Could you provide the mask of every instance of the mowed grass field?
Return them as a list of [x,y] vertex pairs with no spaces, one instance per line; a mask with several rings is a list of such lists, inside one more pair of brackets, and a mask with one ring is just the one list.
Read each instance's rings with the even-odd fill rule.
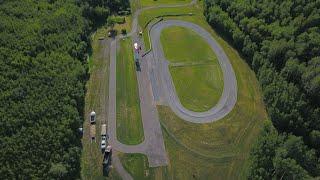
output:
[[173,113],[169,107],[159,105],[158,110],[160,116],[166,148],[170,162],[166,168],[160,168],[157,177],[165,179],[245,179],[249,161],[249,152],[256,139],[264,120],[268,118],[265,109],[259,84],[255,76],[255,74],[237,52],[210,27],[205,20],[203,14],[202,6],[198,3],[195,7],[175,8],[166,8],[144,11],[139,18],[141,27],[149,20],[156,16],[173,13],[180,13],[193,12],[194,16],[175,17],[174,19],[179,19],[195,23],[206,29],[219,43],[226,53],[230,60],[236,74],[238,90],[238,97],[237,102],[233,110],[224,118],[214,123],[202,124],[193,124],[180,119]]
[[180,101],[184,107],[190,110],[198,112],[206,111],[212,108],[219,100],[221,96],[223,89],[223,74],[218,70],[220,66],[209,64],[204,65],[184,66],[174,67],[170,67],[170,71],[175,87],[177,93]]
[[213,62],[217,62],[217,58],[215,54],[211,48],[204,39],[195,32],[190,29],[182,27],[177,26],[174,26],[163,29],[161,33],[161,43],[166,57],[169,61],[173,63],[178,62],[194,63]]
[[219,100],[223,90],[223,74],[216,56],[214,52],[204,39],[193,31],[183,27],[174,26],[164,29],[161,34],[161,41],[166,58],[170,61],[170,72],[179,98],[183,106],[190,110],[197,111],[206,111],[213,107]]
[[116,113],[117,131],[117,137],[119,141],[123,143],[132,145],[141,143],[144,139],[143,127],[141,119],[140,103],[139,99],[137,79],[136,74],[136,70],[133,55],[132,42],[130,38],[126,38],[123,40],[119,40],[120,46],[118,49],[117,56],[117,65],[116,80],[117,98],[116,107],[117,115]]
[[145,155],[141,154],[123,154],[123,153],[119,155],[120,159],[124,168],[132,175],[133,179],[140,180],[154,179],[158,180],[164,179],[168,179],[168,177],[162,177],[167,174],[166,171],[166,167],[164,167],[150,168],[148,164],[147,158]]
[[153,6],[167,4],[184,4],[192,1],[190,0],[140,0],[141,5],[144,6]]
[[[89,61],[89,68],[90,78],[85,86],[87,90],[85,100],[85,120],[83,124],[84,132],[82,141],[81,168],[81,179],[92,180],[103,179],[107,178],[103,176],[102,169],[102,164],[103,156],[100,150],[100,140],[101,124],[106,122],[107,105],[108,97],[108,92],[109,62],[109,51],[107,39],[102,41],[97,39],[105,36],[107,32],[105,28],[100,28],[91,36],[92,48],[92,52],[90,52]],[[97,113],[96,132],[96,142],[91,142],[90,138],[90,134],[89,113],[93,110]],[[112,171],[107,179],[121,179],[116,171]]]

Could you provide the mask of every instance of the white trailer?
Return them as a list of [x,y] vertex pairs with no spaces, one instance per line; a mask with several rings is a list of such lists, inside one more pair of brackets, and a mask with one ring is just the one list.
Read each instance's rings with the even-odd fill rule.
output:
[[107,136],[107,131],[106,133],[107,129],[107,125],[106,124],[102,124],[101,129],[101,136]]
[[106,124],[102,124],[101,129],[101,146],[100,146],[102,151],[102,153],[105,149],[107,145],[107,137],[106,128],[107,128]]

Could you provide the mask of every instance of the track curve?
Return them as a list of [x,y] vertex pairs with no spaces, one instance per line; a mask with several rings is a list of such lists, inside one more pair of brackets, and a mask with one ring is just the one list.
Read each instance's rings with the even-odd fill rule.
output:
[[[226,116],[233,108],[235,106],[237,99],[237,86],[235,74],[231,65],[229,59],[225,53],[216,40],[214,40],[210,33],[205,30],[201,27],[193,23],[177,20],[165,20],[167,21],[162,21],[151,27],[150,31],[150,35],[151,41],[153,47],[152,51],[154,64],[153,69],[160,82],[158,82],[158,87],[161,91],[160,95],[175,113],[177,115],[184,120],[194,123],[207,123],[219,120]],[[160,37],[161,31],[166,28],[171,26],[179,26],[187,28],[192,30],[202,37],[210,46],[217,56],[221,68],[223,72],[224,86],[223,92],[217,104],[209,110],[204,112],[197,112],[191,111],[185,108],[181,103],[175,89],[171,75],[169,71],[169,61],[165,57],[163,49],[161,44]]]

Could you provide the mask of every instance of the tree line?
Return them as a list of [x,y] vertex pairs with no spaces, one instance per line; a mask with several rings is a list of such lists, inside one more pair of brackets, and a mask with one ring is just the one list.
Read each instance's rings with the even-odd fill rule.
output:
[[84,16],[88,18],[90,22],[93,27],[104,23],[110,14],[120,14],[124,12],[125,11],[130,11],[130,4],[129,0],[82,0]]
[[23,1],[15,0],[1,0],[0,5],[0,116],[0,179],[80,179],[80,166],[81,144],[78,128],[82,126],[84,119],[83,111],[84,107],[85,83],[88,78],[86,56],[87,50],[90,46],[89,35],[95,24],[102,17],[106,19],[109,14],[117,11],[122,8],[128,8],[129,3],[124,0],[99,1],[95,0],[41,0],[37,1],[27,0]]
[[249,174],[249,179],[271,179],[272,177],[288,179],[297,179],[320,176],[320,76],[320,0],[314,0],[246,0],[242,1],[224,0],[204,0],[204,13],[209,24],[234,45],[245,58],[247,62],[255,72],[262,87],[265,102],[272,124],[265,125],[256,145],[253,149],[251,155],[252,162]]

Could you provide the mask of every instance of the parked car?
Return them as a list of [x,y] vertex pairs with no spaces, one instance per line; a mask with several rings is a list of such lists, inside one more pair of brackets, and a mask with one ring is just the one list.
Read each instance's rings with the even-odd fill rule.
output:
[[104,151],[107,145],[107,137],[106,136],[102,136],[101,139],[101,147],[102,153]]
[[96,121],[96,114],[93,110],[90,114],[90,118],[89,119],[91,124],[94,124]]

